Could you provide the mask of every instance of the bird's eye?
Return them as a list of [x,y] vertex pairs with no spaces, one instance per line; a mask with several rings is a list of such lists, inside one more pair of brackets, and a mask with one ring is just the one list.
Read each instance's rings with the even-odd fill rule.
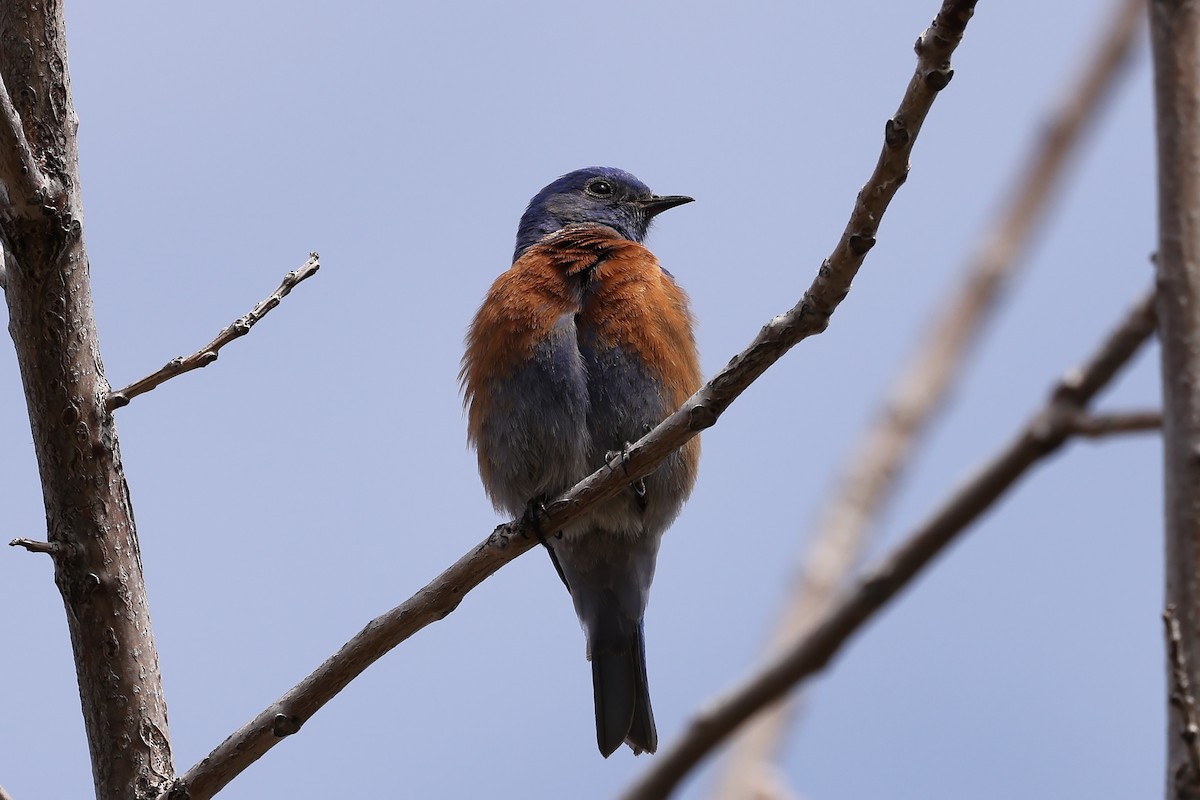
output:
[[608,181],[603,179],[597,179],[590,182],[586,185],[586,189],[589,193],[598,197],[610,197],[614,191],[612,184]]

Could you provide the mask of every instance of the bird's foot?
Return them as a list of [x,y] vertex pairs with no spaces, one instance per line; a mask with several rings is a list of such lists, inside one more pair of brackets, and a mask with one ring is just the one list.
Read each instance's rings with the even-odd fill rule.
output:
[[532,499],[527,503],[521,518],[522,525],[527,531],[532,530],[538,541],[545,545],[546,541],[542,529],[542,521],[549,516],[547,506],[543,497],[539,496]]
[[[622,468],[626,475],[628,475],[628,464],[630,460],[631,443],[626,441],[621,451],[607,451],[605,457],[606,464],[610,470],[615,470],[618,464]],[[644,498],[646,493],[646,489],[644,479],[640,479],[630,485],[639,499]]]
[[605,458],[606,465],[610,470],[615,470],[618,465],[628,474],[628,466],[632,444],[629,442],[625,442],[621,450],[618,451],[614,450],[606,451]]

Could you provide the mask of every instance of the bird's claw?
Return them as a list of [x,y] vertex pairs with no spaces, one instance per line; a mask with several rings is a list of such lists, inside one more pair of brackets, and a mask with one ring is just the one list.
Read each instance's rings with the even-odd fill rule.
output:
[[607,451],[605,455],[605,461],[610,470],[615,470],[618,460],[623,470],[628,474],[628,464],[630,460],[631,446],[631,442],[625,442],[622,449],[618,451]]
[[531,529],[538,541],[545,545],[546,541],[542,529],[542,520],[548,518],[549,513],[543,497],[535,497],[528,502],[521,518],[522,525],[527,531]]
[[[631,443],[626,442],[620,451],[607,451],[605,457],[606,464],[611,471],[616,469],[617,462],[628,476],[628,465],[631,458]],[[639,479],[630,485],[639,499],[645,498],[646,490],[644,479]]]

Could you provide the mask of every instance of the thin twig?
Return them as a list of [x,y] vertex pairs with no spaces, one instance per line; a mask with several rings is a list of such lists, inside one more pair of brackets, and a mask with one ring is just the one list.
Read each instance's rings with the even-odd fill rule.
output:
[[[627,469],[618,472],[602,467],[548,506],[541,526],[548,530],[562,529],[592,508],[656,469],[665,458],[704,429],[713,426],[725,409],[755,380],[799,341],[824,331],[875,240],[875,233],[889,203],[906,177],[913,144],[936,95],[952,78],[949,60],[971,16],[976,0],[946,0],[938,17],[918,42],[918,66],[895,116],[885,126],[885,144],[870,180],[861,190],[842,238],[797,306],[769,321],[750,345],[674,413],[628,449]],[[536,540],[521,522],[512,522],[498,527],[490,536],[401,605],[374,620],[315,671],[226,740],[173,784],[161,797],[186,792],[190,800],[206,800],[286,736],[296,732],[307,719],[378,658],[422,628],[452,612],[465,594],[507,563],[531,548]]]
[[1200,717],[1198,717],[1195,697],[1192,693],[1187,661],[1183,646],[1182,635],[1174,604],[1168,604],[1163,614],[1163,618],[1165,626],[1172,681],[1169,702],[1180,714],[1180,737],[1184,745],[1193,776],[1200,776]]
[[1154,331],[1155,319],[1152,294],[1140,301],[1084,367],[1067,373],[1055,387],[1048,402],[1012,440],[909,537],[823,615],[809,633],[691,721],[679,739],[659,755],[638,781],[623,796],[624,800],[659,800],[668,796],[688,772],[731,732],[757,712],[830,662],[847,640],[976,519],[987,510],[1035,464],[1058,449],[1071,435],[1070,421],[1114,376]]
[[1158,410],[1080,414],[1071,421],[1072,435],[1090,438],[1099,438],[1117,434],[1161,431],[1162,413]]
[[204,367],[217,360],[221,348],[236,339],[249,333],[252,327],[287,296],[295,286],[315,274],[320,268],[319,255],[314,252],[302,267],[286,274],[279,287],[270,295],[261,301],[244,316],[236,320],[220,332],[213,341],[189,356],[175,358],[154,373],[108,395],[106,403],[109,411],[126,406],[134,397],[152,390],[171,379],[190,371]]
[[6,83],[0,78],[0,182],[7,191],[7,201],[17,213],[24,215],[40,210],[42,204],[48,202],[51,184],[38,163],[27,139],[20,115],[14,105]]
[[[1144,12],[1144,0],[1119,0],[1119,5],[1079,76],[1073,76],[1062,92],[1060,103],[1040,130],[999,214],[962,270],[963,278],[901,370],[869,427],[850,452],[835,489],[817,517],[798,568],[765,651],[768,658],[804,635],[835,599],[866,548],[871,531],[890,500],[919,441],[956,386],[968,356],[1023,261],[1023,255],[1087,133],[1104,106],[1129,59]],[[780,749],[786,731],[797,710],[797,697],[758,714],[737,736],[710,796],[724,800],[748,797]]]
[[15,538],[9,542],[9,546],[16,547],[21,547],[30,552],[48,554],[52,556],[58,555],[62,551],[62,547],[59,543],[42,541],[25,538]]

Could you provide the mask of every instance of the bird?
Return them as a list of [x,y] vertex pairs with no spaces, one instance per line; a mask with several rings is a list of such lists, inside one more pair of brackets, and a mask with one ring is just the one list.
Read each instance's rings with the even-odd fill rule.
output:
[[[587,167],[562,175],[533,196],[519,222],[512,265],[493,282],[469,328],[460,374],[470,444],[476,450],[482,483],[496,510],[538,524],[538,509],[605,464],[619,470],[629,447],[699,390],[701,375],[688,298],[675,279],[643,244],[652,221],[662,212],[694,201],[685,195],[656,195],[634,175],[613,167]],[[700,452],[698,438],[693,438],[653,471],[549,538],[538,533],[571,597],[585,636],[593,681],[597,744],[605,759],[626,743],[635,754],[656,752],[658,740],[648,688],[643,621],[661,538],[694,488]]]

